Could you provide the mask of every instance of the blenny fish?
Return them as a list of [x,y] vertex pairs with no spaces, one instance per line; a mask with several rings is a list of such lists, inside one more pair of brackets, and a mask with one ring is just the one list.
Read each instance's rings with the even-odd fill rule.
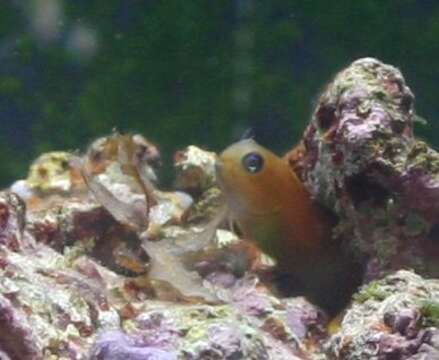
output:
[[225,149],[219,157],[216,164],[216,171],[219,185],[223,192],[233,221],[237,224],[244,238],[253,242],[264,252],[275,259],[279,273],[295,295],[303,295],[333,314],[339,311],[349,300],[352,293],[360,279],[360,267],[344,249],[340,240],[333,236],[334,217],[314,201],[304,185],[291,168],[287,161],[261,146],[251,139],[246,139],[238,142]]

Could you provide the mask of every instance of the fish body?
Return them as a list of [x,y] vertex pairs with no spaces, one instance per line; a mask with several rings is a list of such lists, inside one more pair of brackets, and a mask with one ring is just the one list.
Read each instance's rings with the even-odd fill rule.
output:
[[342,303],[351,296],[347,288],[353,288],[356,281],[355,276],[358,266],[342,251],[340,242],[332,237],[333,218],[313,201],[308,191],[286,161],[249,138],[238,142],[225,149],[218,159],[216,167],[218,182],[223,192],[233,220],[237,222],[244,238],[252,241],[263,251],[275,259],[280,273],[286,274],[289,281],[288,287],[295,290],[299,294],[307,295],[311,300],[324,307],[331,312],[337,311]]

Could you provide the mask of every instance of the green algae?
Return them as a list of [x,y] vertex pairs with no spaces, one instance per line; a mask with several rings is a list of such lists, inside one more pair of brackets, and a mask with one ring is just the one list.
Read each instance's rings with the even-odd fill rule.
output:
[[374,281],[364,287],[357,293],[353,295],[353,300],[358,303],[363,303],[369,300],[383,301],[392,294],[388,291],[383,289],[379,281]]
[[432,326],[439,327],[439,301],[431,299],[426,301],[422,304],[421,311],[421,312],[424,318],[424,324],[427,326]]

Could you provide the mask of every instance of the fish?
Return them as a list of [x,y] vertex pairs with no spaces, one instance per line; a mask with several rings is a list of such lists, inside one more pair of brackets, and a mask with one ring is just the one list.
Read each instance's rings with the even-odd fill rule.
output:
[[335,216],[325,209],[312,198],[308,190],[289,165],[287,160],[278,156],[252,139],[245,139],[229,146],[218,157],[215,166],[218,184],[224,195],[230,216],[237,225],[244,239],[251,241],[262,251],[274,259],[281,282],[280,287],[289,289],[296,295],[303,295],[332,314],[336,314],[342,307],[348,303],[351,295],[360,282],[361,267],[350,253],[345,251],[341,240],[334,236],[332,231],[336,222]]

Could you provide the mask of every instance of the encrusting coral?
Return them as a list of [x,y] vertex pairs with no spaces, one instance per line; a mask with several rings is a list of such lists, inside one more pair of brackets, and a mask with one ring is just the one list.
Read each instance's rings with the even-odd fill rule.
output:
[[[56,152],[43,155],[33,164],[29,179],[18,181],[0,194],[0,358],[13,360],[56,359],[134,360],[139,359],[349,359],[356,360],[437,359],[439,348],[438,274],[439,242],[439,155],[413,135],[413,97],[399,70],[374,59],[359,59],[339,73],[323,92],[301,142],[286,158],[315,200],[335,211],[338,221],[333,231],[365,266],[365,284],[354,296],[336,334],[327,334],[327,314],[303,298],[281,298],[272,293],[258,269],[263,255],[230,231],[208,225],[216,213],[223,205],[214,175],[215,154],[190,146],[175,156],[179,191],[161,192],[154,172],[161,159],[158,148],[140,135],[112,134],[95,141],[84,155]],[[419,275],[400,269],[413,267]]]

